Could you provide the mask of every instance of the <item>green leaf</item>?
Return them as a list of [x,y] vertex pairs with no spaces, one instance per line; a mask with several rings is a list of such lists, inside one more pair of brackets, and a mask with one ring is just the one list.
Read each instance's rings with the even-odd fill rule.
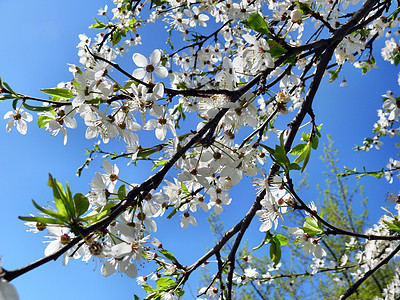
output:
[[48,89],[40,89],[40,91],[49,95],[58,97],[62,99],[70,99],[76,96],[74,95],[73,95],[69,89],[59,88],[50,88]]
[[43,128],[47,123],[53,119],[54,118],[52,118],[48,116],[42,115],[40,116],[39,116],[38,120],[38,124],[39,128]]
[[319,140],[318,136],[314,135],[311,139],[311,147],[315,150],[317,149],[319,144]]
[[106,28],[106,24],[102,23],[104,22],[99,21],[95,18],[93,19],[97,22],[96,23],[91,25],[90,27],[89,25],[89,29],[92,28],[101,29]]
[[338,68],[334,70],[330,70],[328,71],[330,75],[329,82],[331,82],[335,81],[338,77],[340,70],[340,68]]
[[89,224],[95,223],[96,222],[102,219],[107,216],[110,212],[111,210],[116,204],[112,202],[107,202],[107,204],[101,208],[99,208],[96,210],[98,213],[97,215],[91,214],[80,219],[81,221],[86,222]]
[[177,261],[177,260],[174,255],[167,250],[165,249],[160,249],[159,252],[163,254],[166,258],[173,262]]
[[356,176],[353,178],[357,179],[361,178],[367,175],[366,173],[362,173],[362,174]]
[[300,154],[295,160],[294,163],[298,164],[304,160],[305,160],[305,159],[307,155],[309,151],[310,153],[310,146],[307,142],[307,144],[305,144],[305,147]]
[[84,214],[88,210],[89,206],[89,201],[87,197],[81,193],[76,193],[73,198],[76,214],[77,218],[78,217]]
[[165,290],[173,288],[176,286],[176,282],[170,278],[169,278],[164,277],[157,280],[156,279],[157,286],[157,290]]
[[276,266],[279,262],[281,258],[281,248],[279,240],[275,238],[274,238],[269,242],[271,242],[270,251],[270,259],[274,262],[274,266]]
[[391,230],[398,232],[400,232],[400,222],[395,220],[394,219],[392,224],[391,222],[385,220],[381,220],[388,226],[388,228]]
[[169,161],[167,160],[162,160],[155,162],[153,161],[154,166],[153,166],[151,170],[153,171],[155,169],[159,166],[163,166]]
[[150,155],[160,151],[160,145],[156,145],[156,146],[144,148],[138,152],[138,157],[145,158],[149,157]]
[[270,49],[267,52],[271,54],[272,58],[276,58],[280,57],[287,52],[282,46],[276,42],[271,40],[268,40],[269,45]]
[[17,93],[5,82],[2,82],[5,87],[6,87],[9,92],[15,96],[17,96],[18,99]]
[[15,97],[11,94],[8,94],[0,96],[0,101],[10,99],[14,99]]
[[37,222],[45,224],[54,224],[61,225],[65,223],[62,220],[50,218],[44,217],[33,217],[31,216],[27,217],[19,216],[18,218],[21,220],[31,222]]
[[40,111],[38,112],[46,111],[50,111],[54,109],[50,106],[33,106],[26,104],[28,103],[23,102],[22,105],[27,109],[31,111]]
[[150,7],[151,8],[153,8],[153,6],[161,6],[166,3],[164,2],[166,1],[160,0],[151,0]]
[[301,173],[305,170],[306,166],[308,163],[309,159],[311,155],[311,148],[308,143],[308,148],[306,152],[306,155],[304,159],[303,165],[301,171]]
[[176,208],[174,208],[171,213],[167,216],[167,219],[171,219],[178,211],[178,209]]
[[256,31],[268,35],[266,36],[270,36],[270,34],[267,23],[266,22],[263,17],[256,13],[252,13],[254,14],[250,15],[246,23],[250,28]]
[[289,243],[289,239],[285,236],[280,234],[278,234],[274,237],[279,240],[280,245],[283,246]]
[[66,206],[66,196],[63,188],[61,184],[54,179],[50,173],[49,176],[48,186],[52,187],[54,200],[59,213],[66,218],[72,219],[73,215],[71,215]]
[[317,220],[313,217],[305,217],[305,221],[303,225],[305,226],[301,227],[305,233],[307,233],[312,237],[323,233],[323,231],[319,226],[322,224],[319,224]]
[[274,149],[263,144],[259,143],[259,145],[269,152],[272,156],[273,155],[275,154],[275,150]]
[[182,181],[181,183],[181,187],[182,191],[186,194],[184,195],[189,195],[190,193],[188,189]]
[[120,31],[116,31],[112,36],[112,45],[114,46],[118,44],[120,42],[121,38],[121,33]]
[[312,14],[313,12],[313,11],[307,3],[305,3],[297,1],[296,3],[299,8],[299,10],[303,15]]
[[290,166],[289,164],[288,170],[301,170],[301,168],[298,164],[294,163],[290,163]]
[[32,200],[34,207],[43,213],[58,220],[62,221],[62,223],[66,223],[68,220],[68,218],[62,214],[61,214],[58,212],[48,209],[45,208],[40,206],[33,200]]
[[12,105],[13,109],[16,110],[17,109],[18,99],[14,99],[16,100],[13,100]]
[[308,142],[309,138],[309,135],[304,132],[302,132],[302,136],[301,140],[307,142]]
[[370,172],[367,174],[376,178],[381,179],[383,177],[384,173],[380,171],[376,171],[378,172]]
[[308,144],[307,143],[304,143],[300,144],[296,146],[289,151],[290,154],[294,155],[298,155],[302,153],[307,150],[306,149]]
[[126,198],[126,189],[125,185],[121,185],[118,190],[118,199],[122,201],[123,200]]
[[142,283],[142,288],[148,293],[152,293],[154,290],[153,289],[148,283],[144,283],[143,285]]
[[400,62],[400,54],[399,50],[396,49],[393,53],[393,60],[396,67]]

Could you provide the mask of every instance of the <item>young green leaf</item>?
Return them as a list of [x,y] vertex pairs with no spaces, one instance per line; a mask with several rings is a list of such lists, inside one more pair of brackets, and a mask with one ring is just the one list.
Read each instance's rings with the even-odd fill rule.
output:
[[338,68],[334,70],[330,70],[328,71],[330,75],[329,82],[332,82],[336,80],[339,74],[340,68]]
[[320,225],[317,220],[313,217],[305,217],[305,221],[303,225],[305,226],[301,227],[305,233],[307,233],[312,237],[323,233],[323,231],[320,227]]
[[288,152],[293,155],[298,155],[302,153],[306,150],[307,144],[308,143],[304,143],[297,145]]
[[46,124],[52,120],[52,118],[48,116],[42,115],[40,116],[39,116],[38,120],[38,124],[39,128],[43,128]]
[[314,135],[311,139],[311,146],[315,151],[318,148],[319,140],[318,136]]
[[279,240],[280,245],[283,246],[289,243],[289,239],[285,236],[280,234],[278,234],[274,237]]
[[76,193],[73,198],[76,214],[77,218],[87,212],[90,203],[86,196],[81,193]]
[[10,94],[8,94],[0,96],[0,101],[10,99],[14,99],[15,97],[14,96]]
[[274,266],[276,266],[279,262],[281,258],[281,248],[279,240],[274,237],[274,238],[270,240],[271,245],[270,248],[270,259],[274,262]]
[[64,221],[57,219],[50,218],[44,217],[33,217],[31,216],[27,217],[19,216],[18,218],[21,220],[31,222],[37,222],[45,224],[51,224],[60,225],[64,224]]
[[55,219],[62,221],[64,223],[68,222],[68,216],[64,215],[59,212],[54,211],[49,209],[47,209],[38,205],[34,200],[32,200],[34,207],[43,213],[49,216],[54,218]]
[[173,262],[177,261],[174,255],[167,250],[165,249],[160,249],[159,252],[163,254],[166,258]]
[[126,198],[126,189],[125,185],[121,185],[118,190],[118,199],[122,201],[123,200]]
[[58,97],[62,99],[70,99],[74,97],[74,96],[69,89],[59,88],[51,88],[47,89],[41,89],[39,90],[49,95]]
[[267,23],[266,22],[262,16],[261,16],[257,13],[252,13],[254,14],[250,15],[247,21],[247,25],[252,29],[256,31],[268,35],[266,36],[270,36],[270,34]]
[[161,161],[153,162],[154,165],[151,170],[153,171],[155,169],[159,166],[163,166],[169,161],[167,160],[159,160]]
[[305,170],[306,166],[308,163],[309,159],[311,155],[311,148],[309,144],[308,143],[308,147],[306,151],[306,155],[304,159],[303,165],[301,171],[301,173]]
[[96,23],[89,26],[89,30],[91,28],[101,29],[106,28],[106,24],[102,23],[104,22],[99,21],[95,18],[93,19],[97,22]]
[[164,277],[157,280],[156,281],[157,285],[156,289],[158,290],[162,290],[162,291],[173,288],[176,286],[176,282],[170,278]]
[[33,106],[29,105],[25,102],[22,103],[22,104],[24,108],[25,108],[31,111],[39,111],[37,112],[45,111],[49,111],[54,109],[50,106]]

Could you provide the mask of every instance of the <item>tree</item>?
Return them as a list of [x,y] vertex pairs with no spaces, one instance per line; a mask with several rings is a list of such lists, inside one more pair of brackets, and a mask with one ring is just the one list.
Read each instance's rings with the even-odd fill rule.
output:
[[[110,12],[107,6],[100,10],[91,28],[101,31],[93,39],[81,33],[78,47],[81,66],[71,66],[72,80],[41,91],[48,97],[29,96],[14,90],[4,77],[0,84],[2,101],[11,102],[12,110],[5,114],[7,132],[15,129],[25,136],[36,112],[38,126],[56,135],[61,133],[66,144],[70,130],[78,126],[78,114],[85,129],[85,138],[99,140],[86,154],[87,158],[78,170],[78,176],[97,159],[104,157],[103,170],[95,174],[89,191],[73,193],[68,184],[62,184],[49,174],[48,184],[54,194],[54,208],[32,201],[39,214],[19,217],[35,232],[47,230],[54,238],[45,249],[46,257],[16,270],[2,269],[1,291],[16,295],[8,282],[38,267],[62,256],[65,264],[72,259],[100,259],[101,273],[106,277],[118,271],[139,280],[149,299],[171,299],[184,297],[184,287],[194,272],[215,256],[216,272],[199,292],[199,297],[233,298],[234,283],[264,284],[271,281],[267,270],[245,269],[244,277],[240,276],[239,247],[251,223],[261,221],[259,229],[264,236],[259,248],[268,246],[273,269],[280,265],[282,249],[292,236],[302,243],[304,252],[317,261],[326,257],[332,243],[352,237],[366,242],[346,245],[359,249],[359,278],[343,292],[342,299],[347,298],[397,254],[400,226],[396,215],[386,212],[378,222],[364,233],[351,209],[346,207],[346,223],[340,226],[329,217],[336,212],[333,203],[321,208],[303,198],[295,188],[312,158],[312,152],[317,150],[323,131],[314,109],[314,102],[325,74],[334,82],[347,64],[352,64],[364,74],[376,66],[375,50],[386,37],[381,53],[383,59],[397,66],[400,60],[399,47],[392,35],[398,32],[398,4],[390,1],[368,0],[364,2],[323,2],[205,1],[131,1],[121,0]],[[233,188],[249,185],[248,177],[254,178],[257,194],[248,190],[254,201],[247,211],[202,257],[193,257],[190,265],[185,265],[170,251],[163,248],[162,237],[154,238],[159,218],[179,219],[182,228],[197,224],[198,210],[220,214],[235,203]],[[396,136],[400,100],[391,92],[386,92],[371,138],[366,138],[358,150],[366,151],[373,147],[379,149],[385,136]],[[166,25],[168,49],[151,49],[149,57],[133,50],[132,59],[136,69],[118,64],[131,48],[140,44],[144,28],[154,23]],[[337,172],[336,177],[384,177],[391,183],[398,173],[400,163],[391,157],[387,166],[376,170],[346,168]],[[152,162],[151,175],[138,185],[124,179],[116,162],[128,160],[132,167]],[[382,296],[397,295],[398,275],[397,269],[392,279],[382,291]],[[327,271],[337,272],[348,268],[343,249],[334,266]],[[139,261],[156,264],[150,277],[138,272]],[[290,227],[282,223],[290,213],[299,225]],[[220,253],[225,245],[232,245],[224,259]],[[397,194],[389,194],[388,199],[399,202]],[[155,138],[149,138],[146,131],[154,131]],[[278,234],[278,225],[287,230]],[[116,141],[125,144],[122,151]]]

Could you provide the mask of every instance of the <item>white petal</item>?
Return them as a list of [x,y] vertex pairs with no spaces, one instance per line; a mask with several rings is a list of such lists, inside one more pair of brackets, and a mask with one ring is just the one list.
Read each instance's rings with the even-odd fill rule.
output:
[[21,119],[19,120],[17,120],[17,129],[21,134],[25,135],[27,132],[27,125],[25,121]]
[[154,103],[151,110],[150,111],[150,115],[151,115],[156,118],[158,118],[164,114],[164,107],[156,103]]
[[150,119],[143,127],[144,130],[152,130],[157,127],[158,121],[156,119]]
[[86,131],[85,135],[86,139],[91,139],[97,137],[98,133],[98,131],[96,127],[88,127],[86,130]]
[[162,78],[166,78],[168,75],[168,71],[165,67],[161,66],[157,66],[156,68],[155,66],[154,72],[158,77]]
[[32,115],[26,112],[22,112],[21,116],[25,121],[30,122],[34,119],[33,118]]
[[83,104],[85,100],[84,93],[81,93],[75,97],[72,102],[72,106],[75,107],[77,107]]
[[154,66],[158,64],[159,63],[161,58],[161,54],[160,50],[157,50],[157,49],[153,51],[150,57],[150,64]]
[[147,219],[146,217],[145,222],[145,223],[147,227],[147,229],[153,232],[156,232],[157,230],[157,226],[155,221],[151,219]]
[[146,75],[147,73],[145,69],[144,68],[140,68],[135,70],[134,71],[132,75],[134,77],[139,79],[143,79]]
[[65,118],[64,121],[65,126],[69,128],[72,128],[73,129],[77,127],[77,121],[73,118]]
[[157,139],[162,140],[164,140],[166,136],[167,131],[165,127],[166,126],[157,126],[156,131],[155,129],[155,134],[157,138]]
[[0,300],[18,300],[19,298],[19,297],[16,290],[14,286],[5,281],[1,280],[0,283]]
[[55,240],[55,241],[50,242],[48,246],[46,247],[45,251],[45,255],[48,256],[55,253],[55,252],[61,248],[61,242],[59,240]]
[[9,120],[8,121],[6,127],[6,131],[8,132],[13,128],[15,124],[15,120],[13,118]]
[[120,258],[129,254],[132,252],[132,247],[130,244],[124,243],[119,243],[111,248],[111,253],[114,257],[119,258]]
[[139,53],[137,53],[133,54],[133,57],[132,57],[135,64],[140,67],[146,67],[148,65],[148,61],[146,57]]
[[[151,98],[153,101],[162,97],[164,93],[164,84],[162,82],[158,82],[153,88],[153,92]],[[157,71],[156,73],[159,77],[161,76],[157,74]]]
[[102,265],[101,272],[101,274],[106,277],[115,273],[117,266],[116,260],[112,259],[107,261]]
[[112,164],[108,161],[107,160],[103,160],[103,167],[104,171],[108,174],[112,174],[113,172],[113,168]]
[[132,263],[130,263],[123,272],[129,277],[132,278],[136,278],[138,274],[138,271],[136,265]]
[[11,118],[13,118],[14,112],[13,111],[9,111],[4,115],[4,119]]

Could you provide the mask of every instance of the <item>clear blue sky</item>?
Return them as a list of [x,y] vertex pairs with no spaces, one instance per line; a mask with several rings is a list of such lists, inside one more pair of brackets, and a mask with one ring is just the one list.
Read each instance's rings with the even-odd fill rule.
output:
[[[52,200],[51,193],[47,186],[48,172],[62,182],[68,180],[74,192],[87,192],[90,180],[98,170],[101,159],[78,179],[74,174],[84,160],[84,149],[92,147],[94,141],[85,141],[82,125],[76,130],[69,130],[68,144],[63,146],[61,135],[51,139],[48,133],[38,129],[34,123],[30,124],[27,136],[22,136],[14,129],[8,134],[5,130],[6,122],[1,118],[11,107],[11,103],[3,102],[0,106],[0,137],[2,141],[0,151],[0,187],[2,191],[0,217],[0,254],[3,258],[3,267],[7,269],[17,268],[44,256],[45,245],[41,244],[43,236],[24,232],[26,228],[16,217],[35,212],[30,199],[44,205]],[[88,0],[84,1],[21,1],[0,1],[0,30],[2,41],[0,52],[0,76],[16,91],[34,96],[42,96],[38,89],[54,87],[60,82],[70,80],[67,63],[78,64],[77,47],[79,33],[90,33],[88,27],[93,21],[98,9],[111,1]],[[372,125],[377,120],[376,111],[381,105],[380,97],[388,88],[398,94],[397,75],[398,69],[386,63],[370,74],[361,77],[360,72],[349,66],[344,69],[349,88],[338,89],[340,81],[330,84],[325,81],[316,98],[314,109],[319,123],[323,123],[322,134],[330,133],[340,151],[341,163],[349,167],[364,165],[373,170],[381,168],[386,165],[389,156],[394,156],[395,148],[389,145],[395,140],[386,140],[386,147],[381,151],[372,150],[364,154],[355,153],[351,148],[361,143],[364,136],[370,136]],[[22,299],[109,299],[116,296],[121,299],[132,299],[133,293],[139,290],[135,281],[125,276],[118,275],[105,278],[100,274],[101,262],[85,264],[80,261],[71,261],[67,267],[63,267],[60,260],[41,267],[13,281]],[[180,230],[178,218],[159,227],[159,234],[165,248],[170,249],[185,264],[190,264],[203,253],[206,248],[212,244],[205,215],[198,216],[199,227],[190,227],[177,236],[176,231]],[[368,177],[365,182],[366,194],[370,196],[371,221],[376,221],[386,191],[398,192],[400,188],[397,181],[391,186]],[[238,221],[242,216],[241,212],[247,211],[253,200],[253,191],[237,191],[232,204],[225,213],[226,228]],[[315,184],[320,183],[322,163],[317,159],[322,150],[321,146],[313,155],[310,164],[310,189],[303,194],[309,201],[318,199]],[[149,53],[156,47],[163,48],[163,44],[154,45],[157,40],[145,34],[142,42],[151,46],[142,46],[138,52]],[[135,169],[124,169],[131,180],[138,182],[148,174],[145,168]],[[258,245],[261,237],[257,230],[260,225],[256,222],[253,233],[246,236],[253,239],[248,245]],[[135,68],[130,56],[137,51],[133,49],[125,60],[127,71]],[[191,285],[193,291],[197,286],[196,279]]]

